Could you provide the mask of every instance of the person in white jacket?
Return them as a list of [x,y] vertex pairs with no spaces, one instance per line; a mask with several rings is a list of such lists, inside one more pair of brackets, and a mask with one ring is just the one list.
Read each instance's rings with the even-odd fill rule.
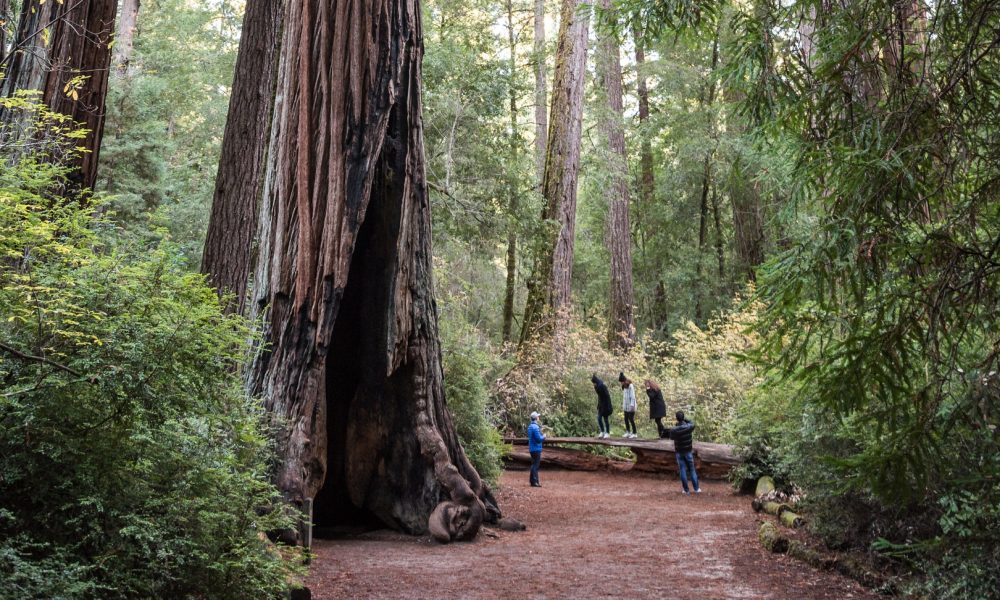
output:
[[637,400],[634,386],[630,379],[626,378],[623,372],[620,372],[619,377],[623,392],[623,410],[625,417],[625,424],[626,432],[622,437],[629,438],[638,438],[635,420],[635,413],[637,409]]

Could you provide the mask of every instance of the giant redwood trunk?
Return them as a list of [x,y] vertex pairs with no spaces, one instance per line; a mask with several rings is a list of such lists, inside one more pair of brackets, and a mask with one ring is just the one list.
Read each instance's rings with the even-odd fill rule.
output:
[[574,244],[575,220],[580,153],[583,95],[589,22],[589,12],[579,10],[580,0],[564,0],[561,14],[545,167],[542,188],[545,203],[541,219],[548,226],[535,250],[535,263],[528,284],[528,295],[521,335],[522,344],[554,323],[562,324],[562,314],[570,308],[570,290]]
[[244,14],[242,37],[238,55],[226,126],[215,185],[214,196],[202,264],[202,271],[208,275],[210,283],[221,292],[232,294],[233,301],[226,305],[227,310],[244,313],[248,279],[255,250],[253,240],[256,231],[262,191],[264,162],[267,152],[274,99],[285,2],[278,0],[249,0]]
[[474,536],[483,520],[499,516],[494,500],[462,450],[445,403],[435,303],[432,296],[430,211],[425,183],[420,94],[422,43],[418,3],[400,0],[300,0],[287,5],[258,230],[259,255],[251,295],[250,316],[264,320],[260,347],[247,373],[250,392],[261,395],[283,427],[276,481],[292,502],[314,497],[314,521],[319,525],[370,523],[416,533],[430,531],[440,540]]
[[[616,349],[629,349],[635,342],[636,329],[635,324],[631,245],[631,231],[629,223],[629,208],[630,200],[628,184],[627,156],[624,133],[622,77],[619,43],[615,34],[601,27],[598,43],[598,74],[602,80],[607,102],[601,121],[602,128],[607,140],[611,171],[605,195],[608,202],[606,241],[610,257],[610,306],[608,338],[609,347]],[[609,14],[613,14],[610,0],[601,0],[601,6]]]
[[8,61],[1,68],[5,71],[0,93],[9,97],[22,90],[37,90],[41,92],[41,100],[51,110],[68,116],[88,130],[88,134],[79,145],[86,149],[76,157],[69,175],[72,187],[93,188],[103,131],[112,41],[118,0],[25,0],[22,6],[13,50]]

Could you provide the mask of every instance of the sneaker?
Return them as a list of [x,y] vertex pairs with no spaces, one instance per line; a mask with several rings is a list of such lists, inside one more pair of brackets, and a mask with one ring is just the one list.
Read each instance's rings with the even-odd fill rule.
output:
[[603,439],[604,435],[603,431],[596,436],[596,439]]
[[606,439],[610,438],[611,436],[609,432],[604,432],[602,435],[603,438]]
[[631,437],[631,434],[628,432],[624,433],[623,433],[621,437],[626,439]]
[[700,489],[696,489],[693,491],[697,494],[701,494],[701,490]]
[[687,490],[683,490],[682,493],[684,495],[689,495],[689,492]]
[[634,439],[638,439],[640,436],[639,437],[636,433],[632,434],[632,438]]

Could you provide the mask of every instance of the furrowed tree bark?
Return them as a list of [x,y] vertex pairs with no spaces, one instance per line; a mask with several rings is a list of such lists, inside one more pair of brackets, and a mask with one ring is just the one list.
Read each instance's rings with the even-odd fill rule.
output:
[[264,321],[260,344],[246,374],[250,393],[261,396],[282,427],[276,481],[291,502],[313,498],[316,525],[371,523],[417,534],[432,531],[439,540],[464,539],[474,536],[482,522],[500,516],[494,500],[463,452],[445,403],[437,321],[431,283],[430,211],[425,179],[420,91],[422,40],[419,4],[400,0],[305,0],[287,4],[258,229],[260,252],[253,282],[250,317]]
[[[117,9],[117,0],[66,0],[61,4],[52,0],[24,0],[12,50],[0,65],[0,70],[6,70],[0,91],[5,96],[12,96],[20,90],[40,90],[42,102],[51,110],[68,116],[88,130],[87,136],[78,145],[86,149],[71,162],[66,193],[70,194],[81,188],[92,188],[95,180],[104,123],[105,107],[111,54],[109,45],[112,39]],[[12,115],[2,114],[0,118],[10,119]]]
[[766,239],[764,209],[757,185],[749,180],[750,176],[742,166],[742,161],[737,159],[730,173],[728,189],[732,205],[732,210],[735,252],[741,270],[748,281],[756,281],[756,269],[763,263]]
[[544,178],[546,150],[546,137],[548,133],[547,112],[546,54],[545,49],[545,0],[535,0],[534,7],[534,48],[535,102],[535,145],[536,175],[540,186]]
[[[599,28],[598,39],[597,68],[606,95],[607,105],[602,116],[601,125],[607,140],[611,165],[610,183],[605,191],[608,207],[606,242],[610,257],[610,288],[608,344],[611,349],[626,350],[634,344],[636,335],[632,273],[631,232],[629,221],[629,208],[630,200],[627,179],[627,155],[624,136],[622,79],[619,44],[615,35],[604,28]],[[610,13],[612,5],[610,0],[601,0],[602,8]]]
[[274,103],[282,25],[286,2],[277,0],[249,0],[244,17],[242,36],[236,67],[201,268],[213,286],[223,294],[232,294],[233,301],[224,305],[227,311],[245,314],[248,281],[255,261],[255,237]]
[[137,21],[140,8],[140,0],[123,0],[116,34],[112,61],[119,75],[123,75],[128,71],[134,45],[134,39],[137,27]]
[[528,284],[528,294],[521,334],[521,344],[555,325],[557,331],[564,326],[564,314],[569,310],[574,240],[577,184],[579,165],[583,100],[583,85],[585,74],[589,13],[578,11],[580,0],[563,0],[554,79],[551,113],[542,190],[545,202],[541,218],[546,227],[541,240],[536,244],[533,272]]

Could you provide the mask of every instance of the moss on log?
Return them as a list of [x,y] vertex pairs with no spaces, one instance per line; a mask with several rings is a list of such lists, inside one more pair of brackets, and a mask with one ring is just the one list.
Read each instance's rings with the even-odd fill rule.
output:
[[799,514],[792,512],[787,506],[783,505],[784,509],[779,513],[779,519],[784,526],[791,528],[797,528],[804,524],[804,520]]

